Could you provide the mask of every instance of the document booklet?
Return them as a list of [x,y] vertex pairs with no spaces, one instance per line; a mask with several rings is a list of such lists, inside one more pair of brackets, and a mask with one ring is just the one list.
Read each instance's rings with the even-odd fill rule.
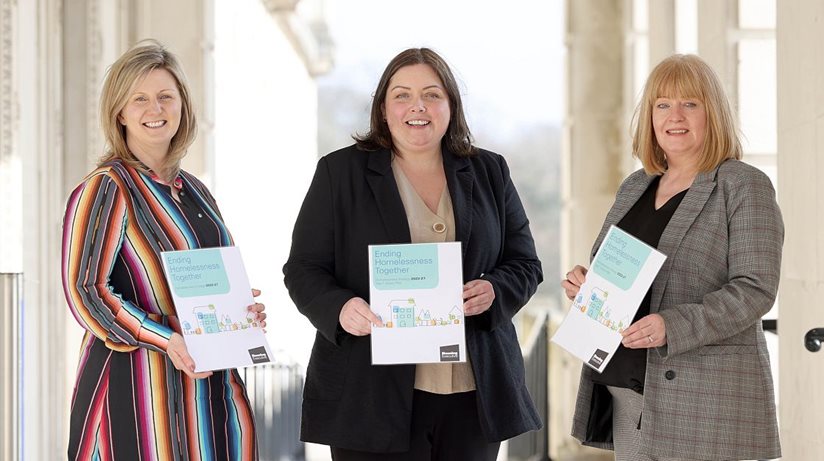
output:
[[460,242],[388,245],[369,245],[370,297],[371,310],[383,321],[383,328],[373,325],[371,335],[372,363],[379,364],[466,362],[465,325],[463,311],[462,255]]
[[649,288],[666,259],[665,255],[615,226],[611,226],[593,260],[585,282],[581,287],[566,317],[551,340],[582,360],[594,370],[601,372],[606,368],[622,340],[622,332],[629,326]]
[[271,361],[272,354],[263,330],[247,307],[255,302],[238,247],[219,247],[215,248],[162,252],[161,256],[166,278],[170,287],[180,326],[188,351],[194,360],[197,372],[244,367]]

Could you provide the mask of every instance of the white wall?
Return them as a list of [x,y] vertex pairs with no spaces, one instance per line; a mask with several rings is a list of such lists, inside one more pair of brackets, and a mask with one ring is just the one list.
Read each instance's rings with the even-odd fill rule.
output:
[[285,289],[281,270],[289,252],[292,228],[301,203],[312,177],[317,156],[317,106],[316,85],[280,27],[277,19],[266,10],[260,0],[238,0],[233,2],[215,2],[215,186],[213,192],[236,243],[241,249],[251,284],[264,292],[261,301],[267,305],[268,320],[267,335],[274,350],[282,349],[305,365],[314,337],[314,329],[295,308]]

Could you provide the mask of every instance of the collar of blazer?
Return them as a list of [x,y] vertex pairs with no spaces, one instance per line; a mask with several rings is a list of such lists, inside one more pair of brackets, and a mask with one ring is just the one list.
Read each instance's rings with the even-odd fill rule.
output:
[[[652,286],[652,293],[650,311],[654,313],[659,310],[661,300],[668,281],[669,272],[678,249],[687,231],[701,212],[717,184],[719,166],[713,170],[698,174],[665,229],[659,241],[658,248],[667,258]],[[646,174],[642,169],[632,174],[625,182],[619,192],[614,205],[608,214],[601,232],[592,251],[591,258],[595,255],[610,225],[617,224],[637,201],[655,177]]]
[[[399,243],[411,241],[408,223],[405,212],[391,168],[391,150],[383,149],[368,153],[367,170],[367,182],[372,192],[391,242]],[[456,222],[456,241],[468,242],[472,226],[472,203],[474,184],[472,163],[469,158],[456,156],[444,146],[442,150],[444,168]],[[466,245],[462,245],[463,251],[466,252]]]

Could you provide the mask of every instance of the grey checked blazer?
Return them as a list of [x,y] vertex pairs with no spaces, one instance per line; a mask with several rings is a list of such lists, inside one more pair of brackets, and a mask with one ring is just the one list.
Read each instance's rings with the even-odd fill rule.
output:
[[[651,312],[660,314],[665,320],[668,345],[648,351],[643,412],[640,418],[641,452],[654,456],[713,460],[777,458],[781,455],[769,358],[760,319],[773,305],[778,288],[783,237],[783,223],[771,182],[762,172],[740,161],[728,160],[713,171],[698,175],[662,235],[658,247],[667,257],[662,269],[652,284]],[[572,435],[588,445],[612,450],[611,401],[604,387],[591,382],[592,370],[584,365],[576,406]],[[610,225],[617,223],[636,202],[653,178],[640,169],[628,177],[621,186],[592,251],[594,255]]]

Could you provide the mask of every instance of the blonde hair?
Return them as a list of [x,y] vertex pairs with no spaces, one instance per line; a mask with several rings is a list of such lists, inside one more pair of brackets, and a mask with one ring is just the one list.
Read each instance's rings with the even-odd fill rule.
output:
[[657,98],[695,98],[705,105],[706,119],[706,133],[698,166],[699,172],[711,171],[728,159],[739,159],[743,156],[735,117],[728,99],[718,76],[706,62],[697,56],[676,54],[665,59],[655,67],[648,78],[633,118],[633,155],[640,160],[647,174],[661,174],[668,169],[665,154],[657,142],[652,122],[652,110]]
[[131,166],[142,171],[147,171],[146,166],[141,163],[128,148],[126,140],[126,127],[119,123],[118,117],[125,106],[135,85],[151,71],[155,69],[166,69],[176,81],[181,100],[181,118],[179,128],[171,140],[168,152],[162,167],[163,171],[154,172],[166,180],[171,180],[179,173],[181,160],[196,137],[197,123],[186,78],[177,57],[156,40],[148,39],[139,42],[114,62],[107,72],[100,97],[100,116],[101,126],[106,142],[106,151],[98,164],[118,159]]

